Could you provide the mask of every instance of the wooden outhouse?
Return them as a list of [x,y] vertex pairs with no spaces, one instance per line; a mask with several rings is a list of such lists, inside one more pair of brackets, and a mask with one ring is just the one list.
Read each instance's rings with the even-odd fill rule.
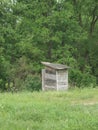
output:
[[56,64],[47,62],[42,62],[43,65],[45,65],[45,69],[42,69],[42,90],[58,90],[56,91],[61,90],[67,90],[68,88],[68,69],[69,67],[65,65],[60,64]]

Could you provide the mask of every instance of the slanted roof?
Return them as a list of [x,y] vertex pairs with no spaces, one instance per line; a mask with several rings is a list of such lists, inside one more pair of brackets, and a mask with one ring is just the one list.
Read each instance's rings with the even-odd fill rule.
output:
[[65,65],[60,64],[56,64],[47,62],[41,62],[42,64],[48,67],[59,70],[66,69],[70,68],[69,67]]

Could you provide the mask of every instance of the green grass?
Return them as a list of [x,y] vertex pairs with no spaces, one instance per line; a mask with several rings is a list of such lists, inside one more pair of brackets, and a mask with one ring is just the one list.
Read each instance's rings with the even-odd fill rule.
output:
[[98,130],[98,90],[97,88],[95,89],[80,89],[70,90],[66,92],[32,92],[34,93],[29,92],[13,93],[15,94],[9,93],[0,93],[0,130]]

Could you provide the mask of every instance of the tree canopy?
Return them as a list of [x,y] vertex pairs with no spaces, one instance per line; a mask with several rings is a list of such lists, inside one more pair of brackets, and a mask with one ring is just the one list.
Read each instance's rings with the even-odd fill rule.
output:
[[29,86],[28,88],[37,90],[41,87],[40,81],[41,83],[41,67],[42,69],[41,61],[47,61],[57,63],[68,64],[71,68],[69,74],[69,81],[71,86],[75,86],[75,85],[79,87],[84,86],[95,86],[98,82],[98,1],[96,0],[38,0],[2,0],[0,3],[0,88],[3,90],[13,89],[14,88],[21,89],[27,86]]

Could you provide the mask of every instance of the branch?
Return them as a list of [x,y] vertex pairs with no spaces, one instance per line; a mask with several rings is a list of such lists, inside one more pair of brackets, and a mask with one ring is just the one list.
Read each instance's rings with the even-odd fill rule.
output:
[[96,5],[92,12],[93,16],[92,15],[92,20],[90,26],[90,32],[91,36],[94,30],[95,26],[95,25],[98,19],[98,15],[97,17],[95,13],[97,9],[97,7]]

